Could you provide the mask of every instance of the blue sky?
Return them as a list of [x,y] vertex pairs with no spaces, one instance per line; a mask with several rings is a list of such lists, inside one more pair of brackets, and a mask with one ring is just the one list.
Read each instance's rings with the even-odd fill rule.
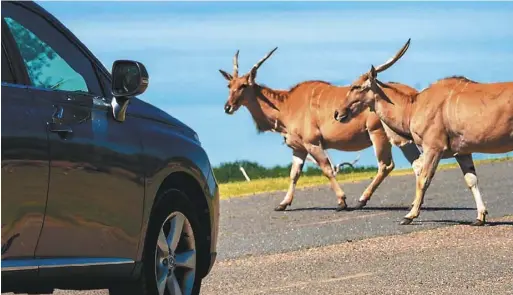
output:
[[[401,61],[380,75],[382,81],[398,81],[420,89],[438,79],[451,75],[462,75],[481,82],[504,81],[513,79],[513,3],[459,2],[321,2],[76,2],[44,2],[38,2],[59,19],[90,48],[109,70],[115,59],[133,59],[145,63],[150,75],[150,87],[140,98],[156,105],[195,129],[213,164],[244,159],[256,161],[266,166],[291,163],[291,152],[278,134],[257,134],[249,112],[243,107],[233,116],[224,115],[223,108],[228,93],[225,80],[218,72],[219,68],[231,71],[233,54],[240,48],[239,72],[247,72],[254,63],[276,45],[280,48],[259,70],[257,81],[274,88],[287,88],[303,80],[320,79],[339,85],[348,84],[373,64],[381,64],[411,37],[411,46]],[[376,161],[372,147],[361,152],[360,165],[374,165]],[[359,154],[329,150],[330,155],[335,162],[354,159]],[[394,147],[394,158],[398,167],[407,167],[408,163],[398,149]],[[476,155],[476,159],[493,155]]]

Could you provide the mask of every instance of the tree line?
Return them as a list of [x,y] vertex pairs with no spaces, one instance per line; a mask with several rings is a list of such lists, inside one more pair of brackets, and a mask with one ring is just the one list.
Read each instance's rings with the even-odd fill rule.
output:
[[[219,183],[227,183],[231,182],[246,181],[239,167],[243,167],[251,180],[263,178],[268,178],[289,177],[291,167],[292,163],[283,167],[278,165],[270,168],[265,167],[255,162],[243,160],[242,161],[228,162],[222,163],[213,169],[216,178]],[[339,173],[351,173],[358,172],[377,171],[377,167],[373,166],[360,166],[352,168],[350,167],[345,167],[340,170]],[[301,175],[308,176],[316,176],[323,175],[321,169],[317,166],[305,166]]]

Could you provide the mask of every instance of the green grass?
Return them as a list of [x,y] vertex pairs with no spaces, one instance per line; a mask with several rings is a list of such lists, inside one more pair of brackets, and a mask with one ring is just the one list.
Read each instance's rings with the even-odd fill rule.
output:
[[[280,191],[287,191],[290,181],[288,177],[280,177],[278,178],[268,178],[252,180],[251,182],[245,182],[245,181],[220,184],[220,191],[221,199],[226,199],[245,196],[260,193]],[[369,171],[367,172],[358,172],[341,174],[337,175],[337,180],[341,183],[355,182],[359,181],[372,179],[376,175],[376,171]],[[311,187],[329,184],[327,178],[319,175],[320,176],[303,176],[298,180],[297,188]],[[513,157],[505,157],[502,158],[479,160],[474,161],[476,165],[490,163],[512,161]],[[413,174],[413,170],[410,168],[394,170],[391,174],[392,176],[396,176]],[[437,170],[444,170],[458,168],[458,163],[440,164]]]

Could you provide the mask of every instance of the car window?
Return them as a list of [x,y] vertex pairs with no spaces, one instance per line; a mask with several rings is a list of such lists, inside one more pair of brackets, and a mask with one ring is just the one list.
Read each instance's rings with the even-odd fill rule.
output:
[[27,69],[30,80],[31,79],[33,86],[50,89],[72,91],[78,91],[89,92],[85,79],[70,66],[62,57],[58,55],[56,51],[45,43],[29,30],[11,18],[6,17],[5,20],[12,33]]
[[90,61],[85,54],[64,35],[42,17],[32,12],[15,5],[10,5],[5,14],[2,6],[2,15],[7,25],[13,36],[26,67],[32,86],[48,89],[86,93],[101,95],[100,85]]
[[4,46],[2,46],[1,55],[1,68],[2,66],[1,73],[1,78],[2,82],[13,83],[14,83],[14,76],[8,59],[7,56]]

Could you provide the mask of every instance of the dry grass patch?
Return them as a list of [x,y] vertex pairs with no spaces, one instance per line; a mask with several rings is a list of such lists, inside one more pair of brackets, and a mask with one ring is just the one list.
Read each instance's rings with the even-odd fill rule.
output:
[[[235,197],[239,197],[261,193],[280,191],[287,191],[290,181],[288,177],[282,177],[280,178],[272,178],[256,179],[249,182],[236,182],[220,184],[220,189],[221,199],[227,199]],[[376,175],[376,171],[371,171],[367,172],[357,172],[337,175],[337,180],[341,183],[355,182],[364,180],[371,179]],[[326,177],[320,175],[318,176],[302,176],[297,184],[297,188],[313,187],[323,185],[329,185]],[[511,161],[513,157],[506,157],[504,158],[478,160],[474,161],[476,165],[489,163]],[[393,176],[408,175],[413,174],[413,170],[410,168],[394,170],[391,174]],[[444,170],[458,168],[458,163],[440,164],[437,170]]]

